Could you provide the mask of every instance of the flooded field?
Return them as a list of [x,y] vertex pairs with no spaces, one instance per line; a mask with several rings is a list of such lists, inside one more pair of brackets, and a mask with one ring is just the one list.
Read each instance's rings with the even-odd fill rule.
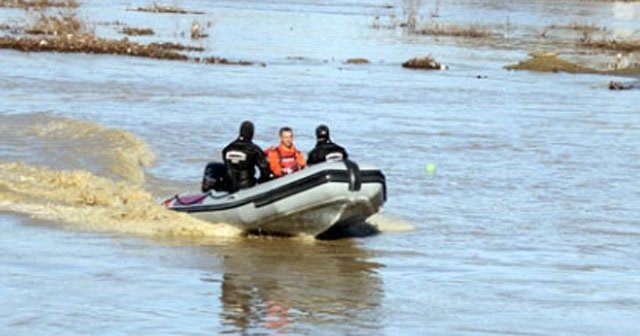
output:
[[[640,3],[631,1],[455,1],[229,1],[84,1],[0,1],[0,231],[0,335],[152,334],[433,335],[629,335],[640,333],[640,205],[640,111],[638,107]],[[220,157],[221,148],[236,137],[239,123],[250,118],[256,125],[256,142],[263,147],[275,144],[280,126],[293,126],[296,146],[308,152],[314,144],[314,128],[323,122],[331,126],[332,138],[347,149],[355,161],[377,164],[387,176],[388,200],[381,214],[369,220],[381,230],[379,235],[328,241],[307,238],[248,237],[225,223],[209,224],[159,207],[160,201],[177,193],[198,189],[204,164]],[[428,70],[402,68],[413,58],[428,60]],[[515,64],[533,66],[507,70]]]

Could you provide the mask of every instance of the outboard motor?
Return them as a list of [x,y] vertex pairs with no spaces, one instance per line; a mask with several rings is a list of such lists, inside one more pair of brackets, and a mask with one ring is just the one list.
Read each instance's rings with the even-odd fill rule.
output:
[[206,167],[203,175],[202,186],[201,185],[202,192],[208,192],[206,191],[214,190],[219,192],[224,191],[228,191],[228,185],[227,172],[225,164],[218,162],[209,162]]

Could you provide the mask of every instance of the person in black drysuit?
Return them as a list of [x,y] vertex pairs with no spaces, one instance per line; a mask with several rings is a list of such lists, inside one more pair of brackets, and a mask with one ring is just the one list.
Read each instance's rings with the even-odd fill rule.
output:
[[267,180],[269,175],[269,171],[268,164],[262,149],[252,142],[254,130],[254,125],[249,121],[244,121],[240,127],[239,137],[224,148],[222,152],[222,157],[226,167],[228,182],[228,190],[230,193],[256,185],[255,171],[255,167],[258,167],[260,174],[260,182]]
[[307,162],[309,165],[331,160],[344,160],[348,159],[348,154],[344,148],[332,142],[329,135],[329,128],[325,125],[319,125],[316,129],[316,134],[317,142],[314,148],[309,153]]

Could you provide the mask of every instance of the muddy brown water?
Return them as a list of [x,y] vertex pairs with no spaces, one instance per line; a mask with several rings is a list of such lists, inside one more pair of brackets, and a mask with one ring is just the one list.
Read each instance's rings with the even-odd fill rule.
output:
[[[125,11],[148,3],[83,1],[78,14],[99,22],[118,22],[155,29],[156,35],[130,38],[143,43],[171,42],[205,47],[206,53],[190,51],[192,57],[216,56],[265,62],[265,67],[218,66],[107,55],[0,52],[0,335],[238,334],[347,335],[631,335],[639,333],[640,289],[640,206],[640,116],[637,90],[609,91],[608,82],[630,80],[603,75],[509,72],[502,67],[527,58],[527,48],[496,49],[459,40],[407,34],[400,30],[370,28],[376,15],[401,14],[412,3],[425,16],[435,9],[432,2],[383,3],[360,0],[353,2],[225,2],[183,1],[174,5],[207,13],[203,15],[178,15]],[[258,145],[273,145],[280,126],[293,126],[296,145],[306,151],[313,145],[313,132],[318,123],[328,123],[335,141],[346,147],[355,161],[376,163],[387,175],[390,197],[381,215],[371,221],[382,230],[379,235],[320,242],[309,238],[245,237],[224,223],[208,224],[161,210],[156,204],[177,192],[197,189],[205,162],[217,158],[244,118],[254,120]],[[464,1],[439,5],[439,18],[453,22],[512,22],[520,28],[582,20],[609,24],[622,34],[639,29],[640,9],[634,2],[492,2]],[[445,71],[412,71],[400,67],[407,59],[429,55],[450,68]],[[189,31],[193,20],[212,21],[208,38],[191,41]],[[117,25],[96,25],[97,35],[119,38]],[[24,16],[22,10],[0,9],[5,22]],[[349,58],[368,58],[369,64],[345,64]]]

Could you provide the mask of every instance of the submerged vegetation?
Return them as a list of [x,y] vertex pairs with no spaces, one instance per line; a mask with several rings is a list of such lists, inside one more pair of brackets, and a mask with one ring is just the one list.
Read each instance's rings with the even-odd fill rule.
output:
[[[72,9],[66,9],[52,15],[47,11],[39,12],[35,17],[28,13],[24,27],[13,26],[8,24],[0,24],[0,30],[7,30],[11,35],[0,36],[0,49],[11,49],[26,52],[49,52],[72,53],[104,54],[140,57],[155,59],[187,61],[210,64],[237,65],[256,65],[267,66],[262,62],[258,63],[241,60],[230,60],[219,56],[198,57],[190,56],[181,52],[205,52],[204,47],[190,46],[172,42],[155,42],[147,44],[131,41],[127,37],[119,40],[96,36],[84,21],[80,19]],[[141,35],[152,35],[156,32],[150,28],[139,28],[123,27],[119,32],[123,34],[134,36]],[[123,25],[121,21],[116,21],[115,25]],[[204,37],[204,34],[200,33],[197,37]]]
[[369,64],[370,62],[368,59],[364,58],[348,58],[345,63],[348,64]]
[[605,39],[595,41],[591,41],[593,40],[583,42],[580,44],[584,47],[594,48],[598,49],[625,52],[629,53],[636,52],[640,51],[640,40],[623,40],[611,39],[607,40]]
[[256,62],[240,60],[230,60],[225,58],[217,57],[209,57],[199,58],[197,57],[193,59],[196,62],[211,64],[230,65],[240,65],[244,66],[257,65],[264,67],[266,67],[266,63],[262,62],[256,63]]
[[493,36],[493,31],[487,27],[479,25],[457,25],[453,24],[447,25],[436,23],[432,23],[424,28],[413,31],[415,34],[437,36],[463,37],[466,38],[489,38]]
[[120,32],[123,34],[131,36],[150,35],[154,35],[154,30],[150,28],[140,28],[124,27]]
[[[520,26],[507,16],[505,22],[486,24],[444,21],[443,6],[440,1],[426,3],[419,1],[404,2],[401,12],[392,6],[381,7],[375,15],[371,27],[375,29],[401,30],[404,36],[418,36],[433,37],[434,43],[441,43],[443,37],[449,38],[457,44],[470,44],[474,46],[484,46],[500,49],[519,50],[541,50],[552,51],[557,54],[574,55],[582,60],[576,64],[557,57],[535,57],[513,65],[506,66],[507,69],[554,72],[630,75],[638,75],[640,66],[640,40],[636,39],[637,33],[624,32],[618,36],[616,30],[584,20],[575,19],[567,23],[552,24],[537,28],[528,25]],[[405,66],[412,66],[410,62]]]
[[83,21],[79,19],[73,11],[64,11],[56,15],[47,15],[42,13],[33,20],[24,30],[24,33],[36,35],[52,35],[57,36],[73,34],[80,34],[86,32],[86,27]]
[[156,4],[146,7],[137,7],[136,9],[132,9],[132,11],[146,12],[151,13],[158,13],[179,14],[193,14],[200,15],[206,13],[202,11],[194,11],[186,10],[176,6],[163,6]]
[[[637,55],[640,50],[640,40],[614,35],[615,31],[593,23],[573,20],[568,23],[550,24],[538,29],[529,27],[520,28],[508,18],[505,24],[458,23],[441,21],[441,5],[439,0],[426,12],[419,8],[422,4],[418,2],[405,2],[402,17],[396,16],[399,8],[393,5],[381,5],[372,27],[378,29],[400,29],[407,36],[418,40],[420,36],[431,37],[439,44],[443,37],[462,43],[506,49],[521,49],[554,51],[547,54],[537,54],[526,60],[504,67],[510,70],[627,75],[640,75],[640,62]],[[0,31],[6,35],[0,38],[0,48],[32,52],[43,51],[83,53],[94,53],[189,61],[209,64],[266,65],[262,62],[236,61],[216,56],[192,55],[206,50],[202,47],[185,45],[179,43],[158,41],[147,44],[131,41],[126,38],[119,40],[96,36],[93,27],[98,24],[105,24],[121,26],[117,31],[128,36],[155,35],[154,29],[130,27],[120,21],[88,24],[78,17],[75,10],[81,3],[76,0],[0,0],[0,7],[21,8],[27,9],[24,24],[0,23]],[[186,10],[177,6],[168,6],[154,3],[148,6],[126,10],[153,13],[186,14],[206,14],[202,11]],[[211,21],[193,20],[181,35],[195,40],[208,37],[206,29],[211,27]],[[401,65],[405,68],[435,70],[448,68],[430,57],[412,58]],[[346,59],[345,64],[370,64],[369,60],[365,58]],[[580,56],[581,61],[576,63],[560,58],[557,54]],[[52,13],[51,8],[57,8],[58,13]],[[617,88],[625,85],[612,86]]]
[[191,46],[184,45],[170,42],[164,42],[162,43],[154,42],[149,44],[150,47],[157,47],[163,49],[171,50],[186,51],[194,51],[201,52],[205,51],[205,49],[201,47]]
[[79,3],[75,0],[62,0],[58,1],[54,0],[0,0],[0,7],[17,8],[22,8],[26,9],[31,8],[48,8],[52,7],[63,8],[75,8],[79,6]]

